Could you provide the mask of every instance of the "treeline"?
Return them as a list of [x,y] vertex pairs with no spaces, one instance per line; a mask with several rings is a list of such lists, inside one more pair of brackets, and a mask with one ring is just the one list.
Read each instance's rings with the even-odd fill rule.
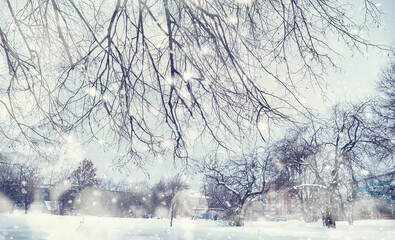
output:
[[126,182],[115,183],[114,181],[96,178],[96,169],[91,161],[86,159],[81,162],[78,167],[65,179],[59,180],[52,184],[45,183],[46,179],[41,175],[36,167],[26,164],[20,164],[14,163],[5,156],[1,154],[0,171],[0,212],[8,212],[17,209],[22,209],[27,213],[34,210],[47,211],[55,214],[68,215],[77,215],[84,214],[100,216],[127,217],[169,217],[170,211],[174,197],[179,191],[184,190],[188,188],[187,184],[183,182],[179,174],[169,179],[162,179],[157,183],[152,185],[146,182],[130,184]]

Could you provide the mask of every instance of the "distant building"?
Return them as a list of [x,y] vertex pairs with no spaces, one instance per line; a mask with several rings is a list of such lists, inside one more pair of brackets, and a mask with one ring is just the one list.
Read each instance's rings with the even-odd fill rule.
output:
[[264,205],[265,217],[271,220],[286,220],[290,218],[294,218],[300,216],[301,212],[300,207],[300,201],[297,194],[295,192],[278,189],[271,188],[269,187],[267,194],[265,194],[263,199],[264,201]]
[[358,203],[361,211],[360,218],[367,219],[384,218],[388,218],[395,219],[395,171],[393,171],[388,173],[376,176],[369,177],[364,180],[364,184],[360,188],[359,202]]
[[202,194],[202,193],[192,190],[185,190],[180,192],[176,195],[178,207],[177,205],[176,209],[177,207],[177,216],[182,217],[195,218],[199,218],[208,210],[207,197]]
[[206,212],[207,213],[202,214],[201,218],[206,219],[214,220],[223,219],[225,216],[225,210],[222,208],[208,208]]

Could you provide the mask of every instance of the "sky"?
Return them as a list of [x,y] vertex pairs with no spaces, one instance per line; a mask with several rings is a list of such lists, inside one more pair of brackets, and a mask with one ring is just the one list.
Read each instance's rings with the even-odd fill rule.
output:
[[[381,71],[389,63],[389,58],[386,53],[373,48],[363,49],[362,53],[352,53],[339,44],[338,48],[343,57],[334,58],[335,63],[342,69],[335,71],[329,71],[328,75],[323,77],[328,81],[328,87],[324,89],[326,95],[324,98],[321,92],[316,89],[306,88],[302,93],[304,97],[303,101],[307,106],[318,110],[321,115],[325,115],[326,110],[331,106],[338,102],[351,101],[358,101],[373,97],[376,93],[375,86]],[[116,149],[107,149],[104,151],[103,146],[96,142],[86,145],[82,145],[78,143],[78,139],[74,139],[71,135],[69,139],[65,139],[72,147],[66,147],[69,154],[93,160],[94,163],[98,170],[98,176],[101,178],[107,176],[110,178],[119,179],[125,178],[135,182],[147,179],[147,175],[137,168],[133,169],[130,165],[129,170],[125,169],[119,169],[113,166],[112,160],[116,152]],[[392,16],[395,11],[395,1],[391,0],[379,0],[374,2],[383,12],[381,17],[382,23],[371,28],[371,32],[367,36],[372,42],[391,46],[395,48],[395,17]],[[162,176],[166,178],[175,175],[180,171],[180,167],[174,167],[172,160],[156,159],[146,166],[152,180],[156,181]],[[358,18],[358,8],[353,14]]]
[[[309,90],[305,90],[312,98],[306,98],[305,100],[308,104],[322,110],[327,107],[338,102],[351,101],[358,101],[373,97],[376,93],[376,84],[379,78],[380,73],[382,69],[387,67],[390,58],[387,53],[374,48],[364,49],[362,53],[352,53],[344,47],[342,49],[342,58],[334,58],[335,62],[341,69],[337,71],[331,71],[326,78],[330,85],[327,92],[328,99],[324,99],[319,94],[315,94]],[[368,36],[366,33],[366,37],[373,42],[376,43],[395,47],[395,18],[393,14],[395,11],[395,1],[389,0],[382,0],[380,1],[374,1],[381,11],[382,9],[381,24],[371,28]]]
[[[364,100],[372,97],[377,93],[375,87],[381,71],[388,65],[390,57],[386,53],[375,48],[363,49],[363,53],[352,53],[345,48],[340,46],[342,56],[334,59],[336,64],[342,69],[331,72],[325,77],[329,85],[327,89],[325,89],[326,97],[322,96],[321,92],[306,88],[304,101],[307,106],[317,109],[320,114],[324,114],[327,108],[339,102],[352,102]],[[367,37],[373,42],[390,46],[395,47],[395,17],[392,16],[395,11],[395,1],[391,0],[382,0],[380,1],[375,1],[377,6],[382,10],[381,24],[373,28]],[[86,157],[94,160],[99,170],[99,175],[107,174],[110,177],[119,178],[127,174],[119,174],[118,170],[111,171],[111,152],[101,153],[100,148],[95,143],[86,149]],[[180,169],[174,168],[172,161],[161,161],[160,159],[146,167],[150,173],[152,179],[158,179],[159,176],[169,177],[177,173]],[[138,169],[132,169],[130,178],[140,178],[144,176]],[[354,14],[358,14],[357,10]]]
[[[331,106],[339,102],[352,102],[364,100],[372,97],[377,93],[375,88],[381,71],[388,65],[390,57],[386,53],[375,48],[363,49],[363,53],[352,53],[344,47],[340,46],[342,56],[334,59],[335,62],[341,69],[335,71],[331,70],[325,78],[328,83],[328,87],[324,90],[327,97],[323,97],[320,91],[306,88],[304,93],[305,97],[303,100],[307,106],[317,109],[320,115],[324,115],[327,109]],[[143,179],[148,179],[146,174],[137,168],[122,169],[120,170],[112,166],[111,159],[113,155],[112,150],[103,153],[101,146],[96,143],[92,143],[84,149],[85,157],[93,160],[98,169],[99,176],[108,176],[109,178],[120,179],[126,178],[133,182]],[[395,48],[395,17],[391,14],[395,12],[395,1],[391,0],[382,0],[380,1],[375,1],[377,6],[382,10],[381,24],[376,27],[371,28],[371,32],[367,36],[372,42],[391,46]],[[147,165],[146,168],[150,174],[150,179],[155,181],[162,177],[166,178],[175,175],[180,171],[180,167],[174,167],[172,160],[163,161],[163,159],[157,159],[152,163]],[[358,14],[357,10],[354,14]]]

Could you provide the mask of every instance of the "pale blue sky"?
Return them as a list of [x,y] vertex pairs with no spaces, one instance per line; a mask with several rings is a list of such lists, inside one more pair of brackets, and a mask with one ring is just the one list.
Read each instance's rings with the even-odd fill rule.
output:
[[[341,71],[331,71],[326,78],[330,86],[325,90],[327,99],[324,99],[319,91],[315,91],[310,88],[301,93],[305,95],[304,100],[306,105],[318,109],[322,115],[328,107],[338,102],[363,100],[371,97],[376,94],[375,86],[381,71],[388,63],[390,58],[383,52],[373,48],[368,49],[362,53],[351,53],[343,47],[342,57],[334,59],[337,65],[342,68]],[[373,42],[388,45],[395,47],[395,18],[393,14],[395,11],[395,1],[391,0],[381,0],[375,2],[383,12],[381,25],[377,27],[372,28],[368,38]],[[109,170],[112,164],[112,160],[115,150],[103,151],[97,142],[94,142],[85,148],[85,157],[93,160],[99,171],[100,178],[106,173],[109,177],[120,178],[126,177],[126,174],[120,174],[118,170]],[[164,163],[159,160],[155,160],[152,164],[146,166],[154,180],[158,179],[161,175],[168,177],[176,174],[179,170],[174,168],[171,159]],[[133,182],[143,179],[143,175],[139,169],[131,170],[132,174],[128,178]]]

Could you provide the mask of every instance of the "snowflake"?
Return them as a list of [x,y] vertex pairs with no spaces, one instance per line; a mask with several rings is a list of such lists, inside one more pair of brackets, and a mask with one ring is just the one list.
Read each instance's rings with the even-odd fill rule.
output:
[[260,132],[261,131],[262,132],[267,130],[267,124],[265,122],[261,121],[259,122],[258,122],[257,126]]
[[107,142],[103,139],[99,139],[98,142],[99,145],[103,145]]
[[185,71],[183,74],[183,77],[185,81],[190,81],[193,77],[193,73],[189,71]]
[[230,25],[236,25],[238,21],[237,16],[233,15],[229,16],[228,16],[226,20]]
[[173,143],[171,139],[167,139],[162,142],[162,147],[169,149],[172,149],[173,147]]
[[96,96],[97,90],[94,88],[93,87],[86,89],[86,92],[89,96],[94,97]]
[[190,102],[192,98],[191,95],[187,90],[184,89],[180,91],[180,96],[185,100],[183,101]]
[[109,96],[106,94],[102,94],[101,98],[103,102],[108,102]]
[[371,173],[367,170],[363,169],[362,171],[361,169],[361,173],[363,176],[367,176]]
[[174,77],[173,77],[169,75],[169,76],[166,77],[165,80],[168,85],[173,86],[174,86],[176,81],[175,81]]
[[163,163],[165,160],[164,156],[162,155],[158,155],[157,160],[159,163]]
[[208,55],[210,52],[210,48],[209,47],[205,45],[206,46],[202,46],[200,49],[200,53],[203,55]]

